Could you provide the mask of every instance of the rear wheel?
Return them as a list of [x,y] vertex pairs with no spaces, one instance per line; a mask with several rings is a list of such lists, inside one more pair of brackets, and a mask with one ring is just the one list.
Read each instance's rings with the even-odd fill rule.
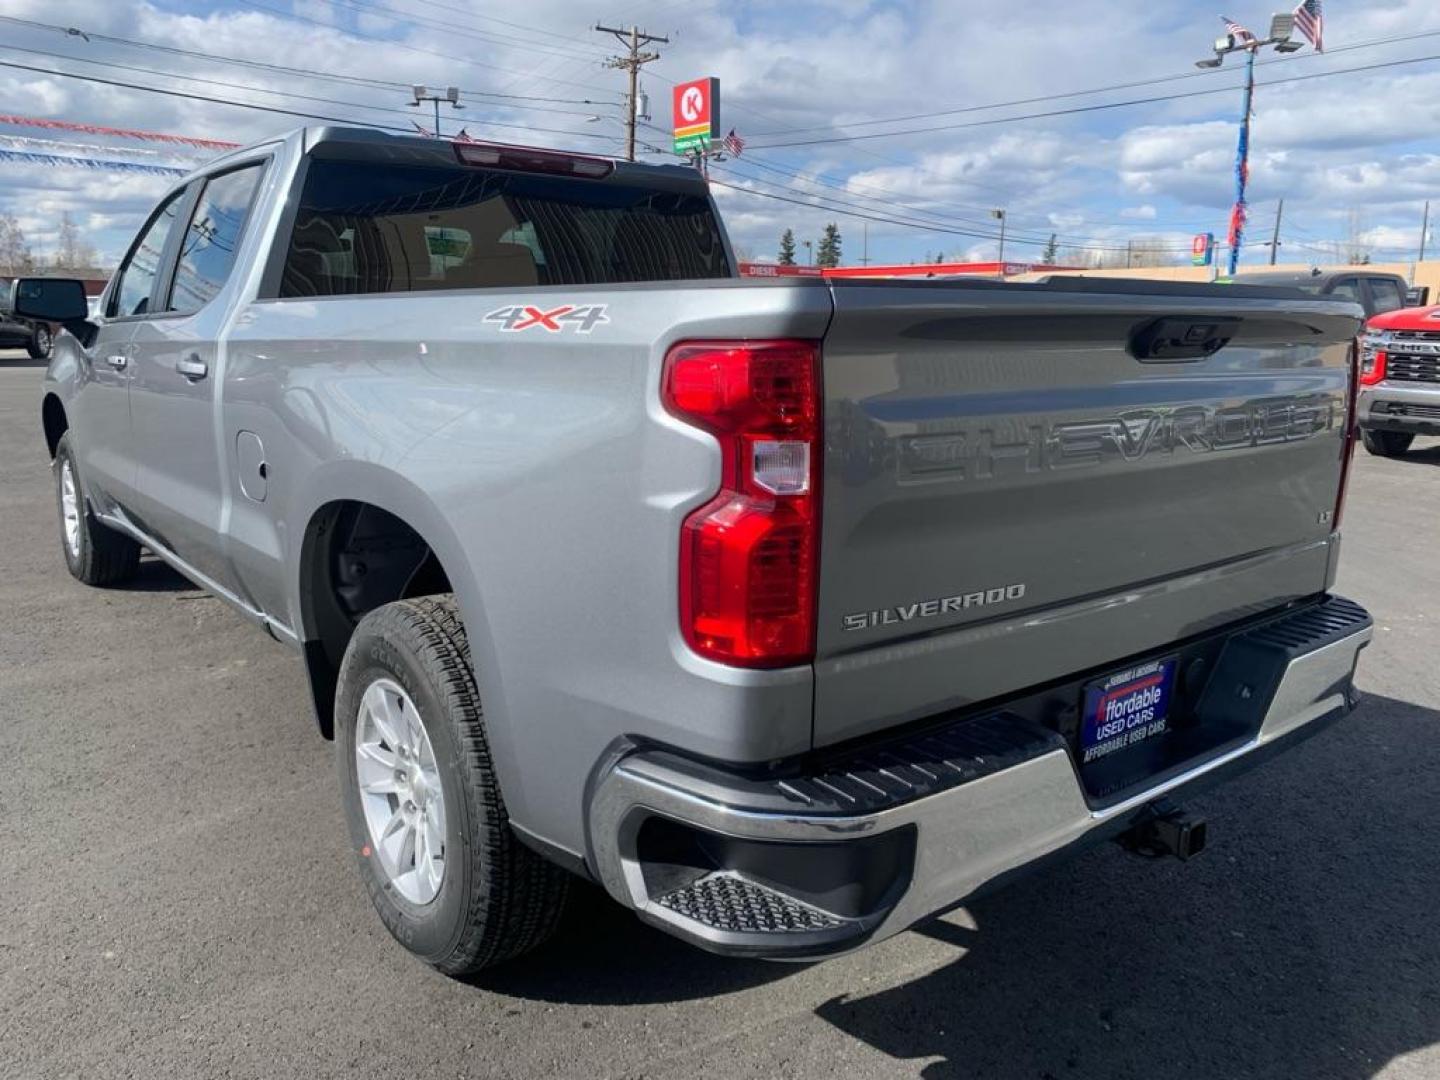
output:
[[1408,451],[1414,439],[1414,434],[1396,432],[1362,430],[1362,440],[1367,451],[1373,455],[1388,457],[1394,457],[1402,455]]
[[26,347],[29,355],[32,359],[49,359],[53,348],[53,339],[52,332],[49,326],[43,323],[38,323],[35,327],[34,331]]
[[69,571],[76,579],[93,586],[104,586],[119,583],[132,576],[138,566],[140,547],[134,540],[103,525],[95,517],[88,504],[71,447],[69,434],[65,433],[58,442],[53,465],[63,554]]
[[447,974],[472,973],[525,952],[546,939],[561,919],[570,876],[520,843],[512,831],[491,759],[466,636],[453,598],[437,596],[395,602],[376,609],[362,619],[348,645],[339,676],[335,723],[337,762],[348,823],[362,878],[377,910],[394,937],[410,951]]

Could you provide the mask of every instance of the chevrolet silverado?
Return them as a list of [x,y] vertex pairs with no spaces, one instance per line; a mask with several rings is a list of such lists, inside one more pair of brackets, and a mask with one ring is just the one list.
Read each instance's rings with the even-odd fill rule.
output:
[[1375,455],[1393,457],[1406,454],[1416,436],[1440,436],[1440,306],[1397,310],[1373,317],[1368,323],[1363,343],[1358,412],[1361,433],[1366,450]]
[[152,212],[90,318],[78,282],[22,279],[11,293],[16,315],[62,323],[39,415],[55,476],[61,552],[74,578],[99,587],[124,582],[147,549],[295,651],[304,664],[319,733],[334,740],[339,786],[359,873],[383,921],[405,947],[445,972],[467,973],[525,952],[553,930],[579,875],[666,932],[720,953],[817,959],[882,939],[1042,862],[1110,837],[1152,854],[1194,855],[1207,834],[1179,800],[1316,732],[1353,708],[1352,673],[1372,630],[1363,608],[1332,593],[1352,432],[1359,306],[1286,289],[1074,279],[1019,284],[985,281],[742,280],[704,179],[694,169],[336,128],[311,128],[224,156],[179,183]]

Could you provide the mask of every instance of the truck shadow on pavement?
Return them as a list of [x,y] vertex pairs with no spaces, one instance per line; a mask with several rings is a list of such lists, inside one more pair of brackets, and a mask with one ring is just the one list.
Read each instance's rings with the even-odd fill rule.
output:
[[[895,1075],[1061,1080],[1070,1076],[1161,1078],[1277,1077],[1369,1080],[1396,1057],[1440,1041],[1440,919],[1440,847],[1433,839],[1433,822],[1440,818],[1440,711],[1370,694],[1354,717],[1281,758],[1198,799],[1192,808],[1211,817],[1212,847],[1191,863],[1141,861],[1110,844],[913,930],[935,942],[933,967],[917,978],[898,970],[889,989],[860,993],[858,968],[840,958],[832,985],[855,973],[856,990],[812,1006],[818,1018],[897,1061]],[[651,929],[598,894],[580,898],[560,935],[541,955],[476,979],[487,991],[556,1003],[622,1005],[674,1002],[756,990],[803,970],[793,965],[728,960],[700,952]],[[884,964],[868,964],[870,986],[888,982]]]
[[797,969],[794,965],[725,958],[704,952],[644,924],[633,913],[611,900],[600,887],[578,882],[564,923],[557,935],[533,956],[472,978],[473,984],[491,992],[558,1004],[633,1005],[667,1003],[711,997],[753,988],[785,978]]
[[1212,808],[1212,849],[1192,863],[1139,863],[1113,846],[970,906],[973,930],[939,919],[917,930],[964,953],[958,959],[914,980],[875,994],[836,997],[816,1010],[837,1028],[897,1059],[908,1060],[926,1078],[1196,1077],[1371,1078],[1396,1057],[1440,1042],[1440,919],[1440,851],[1432,827],[1440,812],[1440,711],[1383,697],[1367,696],[1363,708],[1340,727],[1195,803],[1203,811]]
[[1413,449],[1398,457],[1390,459],[1400,464],[1417,464],[1440,465],[1440,443],[1433,443],[1424,447]]
[[135,576],[124,583],[123,590],[131,592],[177,593],[190,592],[204,595],[203,590],[159,558],[143,554]]

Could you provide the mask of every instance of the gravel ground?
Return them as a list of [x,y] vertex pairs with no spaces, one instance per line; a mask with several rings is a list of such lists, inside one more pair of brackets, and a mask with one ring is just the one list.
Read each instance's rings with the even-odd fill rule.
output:
[[0,353],[0,704],[7,764],[0,776],[0,1076],[117,1078],[402,1076],[701,1077],[1300,1078],[1434,1077],[1440,1074],[1440,850],[1431,831],[1440,815],[1440,672],[1433,626],[1440,616],[1434,537],[1440,536],[1440,443],[1426,442],[1406,461],[1357,457],[1340,590],[1370,607],[1378,629],[1361,667],[1366,703],[1348,722],[1191,805],[1211,820],[1211,850],[1191,864],[1137,861],[1111,844],[855,956],[807,967],[714,959],[648,929],[596,893],[545,951],[470,984],[447,980],[408,958],[373,917],[348,853],[329,746],[313,731],[297,659],[159,564],[147,563],[138,583],[121,590],[90,591],[67,577],[58,546],[50,472],[37,424],[41,367]]

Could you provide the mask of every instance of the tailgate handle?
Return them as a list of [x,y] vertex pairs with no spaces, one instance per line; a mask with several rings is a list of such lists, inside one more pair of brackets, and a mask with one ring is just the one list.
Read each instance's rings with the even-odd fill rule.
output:
[[1144,324],[1132,333],[1129,344],[1129,352],[1139,361],[1156,363],[1188,362],[1211,356],[1227,345],[1237,332],[1242,320],[1238,318],[1165,317]]

